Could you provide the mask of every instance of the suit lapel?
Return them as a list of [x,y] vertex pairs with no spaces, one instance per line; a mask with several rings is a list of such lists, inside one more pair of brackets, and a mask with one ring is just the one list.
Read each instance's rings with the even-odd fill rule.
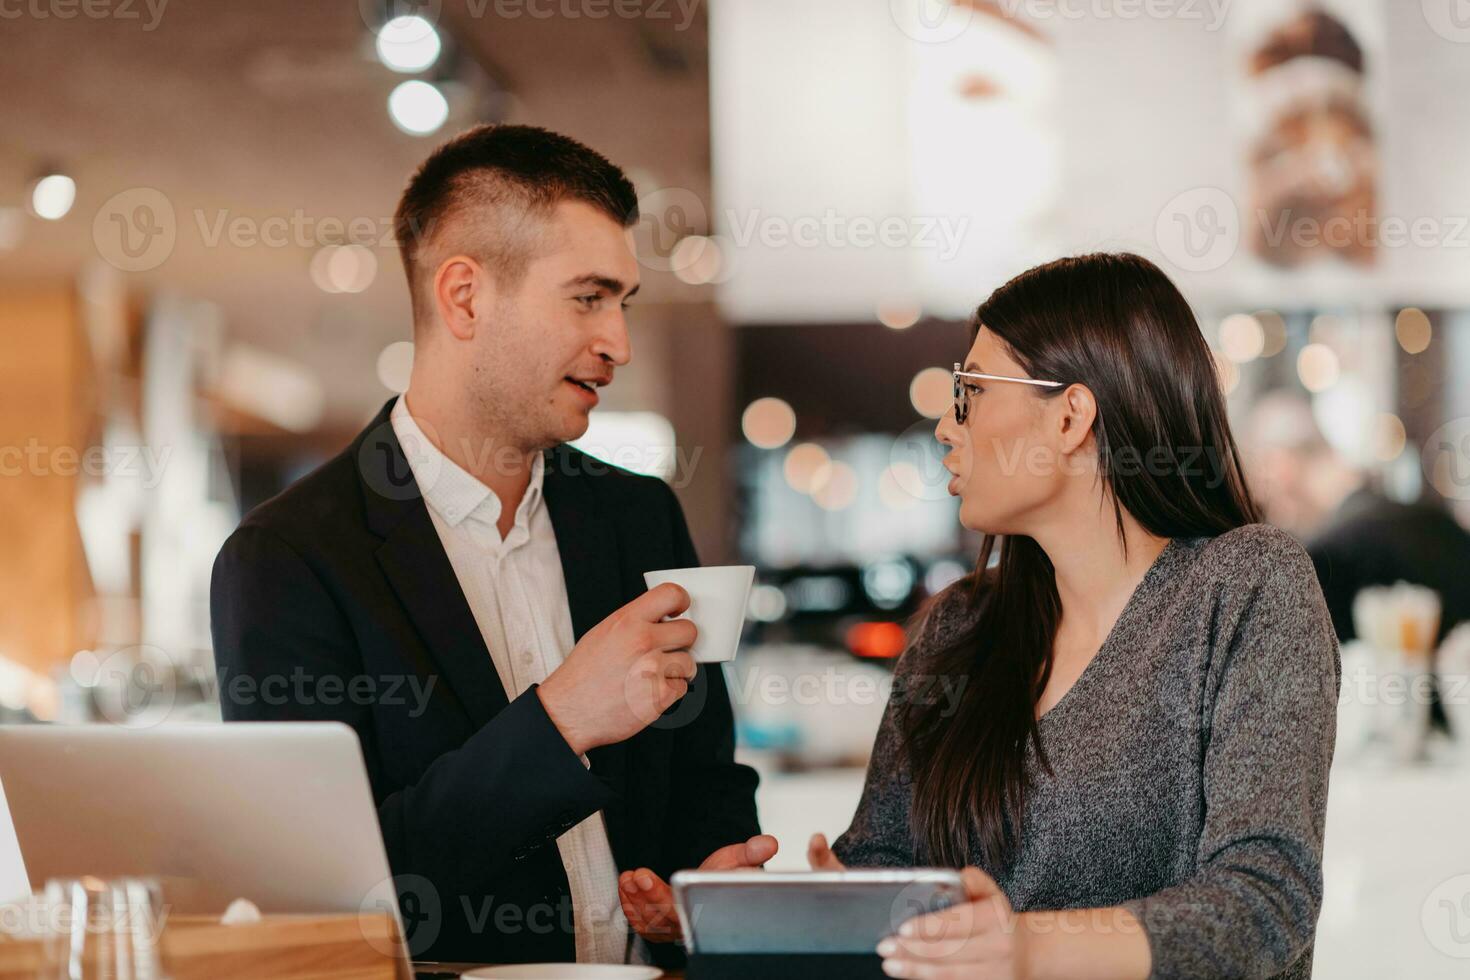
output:
[[[618,541],[613,523],[600,507],[582,454],[561,445],[547,453],[542,494],[554,527],[576,640],[627,602],[623,587]],[[593,771],[616,791],[616,799],[603,810],[610,839],[621,865],[624,835],[627,742],[591,749],[588,756]]]
[[390,419],[391,401],[354,447],[364,485],[364,499],[370,527],[384,539],[376,553],[377,562],[409,616],[439,672],[475,728],[481,727],[509,703],[492,659],[417,486]]
[[[429,673],[435,664],[450,688],[446,693],[479,729],[509,702],[492,660],[391,424],[391,400],[351,448],[361,474],[369,527],[384,540],[376,552],[377,561],[421,637],[434,664],[419,667]],[[542,496],[552,521],[565,582],[574,634],[577,640],[626,602],[617,536],[612,520],[600,509],[582,454],[563,446],[547,452]],[[593,749],[587,754],[593,771],[615,791],[614,801],[604,809],[609,838],[620,864],[624,864],[626,841],[626,790],[628,742]]]
[[377,552],[377,560],[449,684],[459,696],[476,729],[481,727],[509,702],[481,632],[424,505],[420,504],[387,538]]

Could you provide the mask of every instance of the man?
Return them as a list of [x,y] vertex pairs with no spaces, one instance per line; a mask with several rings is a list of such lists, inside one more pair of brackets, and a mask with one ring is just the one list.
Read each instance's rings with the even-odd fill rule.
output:
[[[1431,588],[1441,600],[1441,616],[1434,642],[1436,648],[1454,627],[1470,619],[1470,579],[1463,573],[1470,561],[1470,533],[1431,494],[1409,504],[1389,498],[1362,469],[1332,447],[1318,427],[1309,402],[1296,394],[1272,391],[1261,398],[1248,420],[1248,444],[1255,468],[1256,482],[1269,519],[1301,538],[1312,560],[1337,635],[1342,644],[1358,638],[1353,615],[1354,600],[1364,588],[1406,582]],[[1431,722],[1442,729],[1448,725],[1435,680],[1431,679]]]
[[1248,418],[1245,433],[1254,482],[1269,519],[1301,538],[1311,556],[1339,639],[1345,643],[1357,637],[1352,614],[1353,601],[1362,588],[1407,582],[1432,588],[1442,600],[1442,616],[1436,643],[1458,624],[1470,619],[1470,580],[1463,572],[1470,560],[1470,535],[1444,506],[1427,496],[1411,504],[1390,499],[1363,468],[1334,449],[1319,428],[1309,402],[1297,394],[1278,391],[1260,397]]
[[[526,126],[472,129],[436,150],[412,178],[397,209],[396,227],[413,303],[415,354],[409,390],[391,402],[342,454],[247,516],[217,557],[212,584],[212,626],[225,718],[232,720],[337,720],[352,726],[361,741],[414,956],[460,962],[623,961],[630,951],[629,921],[649,941],[678,939],[665,879],[678,867],[758,867],[775,854],[775,839],[758,835],[753,772],[733,762],[732,709],[721,673],[692,662],[693,623],[664,619],[686,610],[689,597],[675,585],[644,592],[643,571],[698,564],[679,504],[666,484],[616,469],[562,444],[584,433],[598,392],[631,357],[625,310],[640,281],[630,228],[637,220],[635,190],[617,167],[572,139]],[[678,950],[665,944],[652,952],[665,965]]]

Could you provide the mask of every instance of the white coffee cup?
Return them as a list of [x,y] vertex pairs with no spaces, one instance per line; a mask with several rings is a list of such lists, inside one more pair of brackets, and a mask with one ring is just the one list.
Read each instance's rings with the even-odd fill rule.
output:
[[698,636],[691,652],[694,660],[699,663],[727,662],[735,658],[743,625],[745,612],[755,572],[754,566],[719,566],[658,570],[644,573],[645,582],[649,589],[668,582],[674,583],[685,589],[690,597],[690,607],[679,618],[691,619],[698,629]]

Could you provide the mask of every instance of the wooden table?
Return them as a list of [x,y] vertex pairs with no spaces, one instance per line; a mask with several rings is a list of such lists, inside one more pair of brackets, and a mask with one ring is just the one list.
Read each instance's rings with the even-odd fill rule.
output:
[[[225,926],[212,916],[172,916],[167,920],[162,939],[162,959],[173,980],[254,980],[265,976],[275,980],[413,980],[402,975],[396,954],[397,929],[388,915],[357,915],[267,916],[260,922]],[[0,980],[33,980],[46,964],[45,943],[40,940],[0,940]],[[414,965],[418,970],[456,975],[487,964],[426,962]],[[682,980],[682,970],[663,974],[665,980]]]
[[[397,931],[394,922],[385,915],[269,916],[256,923],[221,925],[216,917],[170,916],[162,933],[162,958],[173,980],[243,980],[266,977],[276,980],[402,980],[396,955]],[[45,943],[40,940],[0,941],[0,980],[33,980],[46,964]]]
[[[415,970],[429,973],[452,973],[456,974],[487,967],[492,964],[450,963],[439,963],[415,963]],[[684,976],[683,971],[670,971],[662,974],[663,980],[681,980]]]

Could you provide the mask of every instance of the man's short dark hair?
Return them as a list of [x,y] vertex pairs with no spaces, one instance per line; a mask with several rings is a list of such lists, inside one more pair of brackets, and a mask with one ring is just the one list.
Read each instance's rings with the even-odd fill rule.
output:
[[415,172],[402,195],[395,214],[395,232],[413,300],[416,321],[430,308],[418,276],[421,257],[450,224],[472,217],[462,233],[464,244],[454,246],[485,263],[503,283],[516,283],[533,257],[538,241],[538,221],[564,200],[578,200],[593,206],[624,227],[631,227],[639,220],[635,188],[620,168],[577,140],[537,127],[493,124],[471,128],[438,147]]

